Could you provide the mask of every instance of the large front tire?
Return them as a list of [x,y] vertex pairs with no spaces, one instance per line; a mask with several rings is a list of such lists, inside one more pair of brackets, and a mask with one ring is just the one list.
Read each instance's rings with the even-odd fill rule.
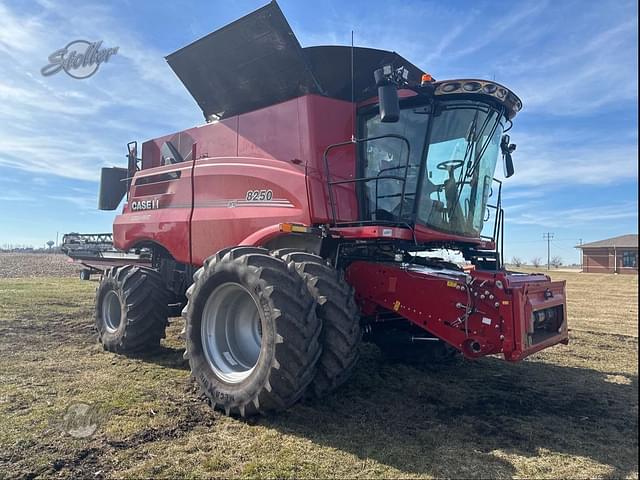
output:
[[94,317],[100,341],[106,350],[118,353],[132,353],[157,348],[164,337],[168,319],[168,295],[159,272],[149,268],[133,265],[109,268],[104,273],[96,292],[95,312]]
[[283,259],[305,282],[309,291],[317,303],[317,314],[324,325],[321,338],[322,352],[315,377],[310,387],[310,393],[319,398],[329,394],[346,382],[358,360],[362,333],[359,321],[359,312],[354,300],[353,288],[346,282],[343,275],[329,264],[320,256],[290,249],[282,249],[273,253]]
[[195,380],[213,408],[221,408],[226,414],[246,416],[286,409],[300,399],[314,376],[317,362],[321,352],[319,340],[322,325],[315,313],[315,303],[302,280],[289,272],[283,261],[269,255],[269,250],[253,247],[237,247],[223,250],[206,260],[204,264],[194,275],[194,283],[187,291],[188,303],[183,312],[186,320],[187,357]]

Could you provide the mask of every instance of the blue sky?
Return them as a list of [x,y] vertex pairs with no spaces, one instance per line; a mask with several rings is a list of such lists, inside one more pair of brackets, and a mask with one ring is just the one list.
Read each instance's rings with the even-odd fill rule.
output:
[[[569,263],[579,260],[574,244],[637,231],[638,147],[638,14],[636,2],[623,0],[501,1],[327,1],[303,2],[283,0],[279,3],[303,46],[350,43],[350,30],[355,30],[356,45],[395,50],[439,79],[475,77],[493,79],[510,87],[523,99],[524,109],[516,119],[511,135],[518,148],[515,154],[516,174],[504,184],[507,225],[505,245],[506,257],[517,255],[525,259],[547,256],[542,232],[555,232],[553,252]],[[131,139],[141,141],[202,123],[201,112],[164,60],[165,55],[266,3],[261,1],[146,2],[122,1],[100,3],[47,0],[33,2],[0,2],[0,243],[39,245],[65,231],[109,231],[114,213],[96,211],[97,179],[101,166],[124,165],[125,145]],[[94,41],[103,39],[105,47],[120,46],[120,51],[91,78],[77,81],[62,73],[47,78],[39,75],[50,53],[79,38]]]

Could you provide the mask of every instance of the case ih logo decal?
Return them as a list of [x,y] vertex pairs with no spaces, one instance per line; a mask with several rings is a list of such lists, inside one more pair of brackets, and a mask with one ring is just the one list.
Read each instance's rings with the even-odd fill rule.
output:
[[81,79],[87,78],[96,73],[99,67],[103,62],[107,62],[111,56],[117,54],[119,47],[107,48],[101,48],[102,44],[102,40],[93,43],[83,40],[74,40],[63,48],[55,51],[48,58],[49,64],[41,69],[42,76],[51,76],[63,70],[72,78]]
[[133,201],[130,208],[134,211],[157,209],[159,208],[159,199],[153,199],[155,200]]

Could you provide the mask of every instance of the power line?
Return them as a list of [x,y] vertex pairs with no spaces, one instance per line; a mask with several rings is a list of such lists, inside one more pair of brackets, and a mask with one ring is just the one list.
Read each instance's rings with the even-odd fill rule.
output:
[[547,270],[550,270],[550,243],[551,241],[554,237],[554,233],[548,232],[544,233],[543,234],[543,240],[547,240]]

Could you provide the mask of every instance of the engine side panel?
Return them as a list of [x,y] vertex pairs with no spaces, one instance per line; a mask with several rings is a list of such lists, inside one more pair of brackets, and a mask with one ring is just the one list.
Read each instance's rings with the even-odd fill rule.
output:
[[[277,226],[281,222],[309,223],[309,218],[304,170],[282,161],[262,158],[229,158],[227,159],[203,159],[196,162],[194,181],[194,208],[191,227],[192,239],[193,265],[201,265],[208,256],[225,247],[242,244],[261,244],[278,233]],[[262,231],[262,235],[253,235]]]

